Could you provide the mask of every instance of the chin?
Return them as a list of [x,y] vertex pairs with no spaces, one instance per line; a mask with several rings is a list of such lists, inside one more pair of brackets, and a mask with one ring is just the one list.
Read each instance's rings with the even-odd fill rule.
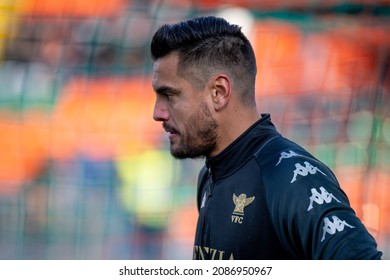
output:
[[191,155],[193,154],[188,153],[181,149],[176,149],[172,148],[172,146],[171,145],[171,149],[170,151],[172,156],[177,159],[182,159],[195,158]]

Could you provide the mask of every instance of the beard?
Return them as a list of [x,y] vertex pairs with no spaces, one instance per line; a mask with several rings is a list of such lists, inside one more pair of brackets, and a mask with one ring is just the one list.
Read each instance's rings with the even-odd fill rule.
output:
[[176,147],[171,143],[170,151],[173,157],[177,159],[196,158],[200,158],[209,156],[216,146],[217,138],[217,123],[211,114],[211,113],[204,102],[199,105],[199,110],[188,118],[187,122],[183,131],[180,131],[180,141]]

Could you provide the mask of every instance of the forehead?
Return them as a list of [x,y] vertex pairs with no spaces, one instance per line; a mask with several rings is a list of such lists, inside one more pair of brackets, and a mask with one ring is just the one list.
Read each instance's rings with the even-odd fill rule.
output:
[[173,53],[158,59],[155,61],[153,67],[152,84],[155,89],[160,86],[164,85],[167,83],[175,83],[177,82],[179,78],[177,74],[177,67],[179,62],[179,58],[177,54]]

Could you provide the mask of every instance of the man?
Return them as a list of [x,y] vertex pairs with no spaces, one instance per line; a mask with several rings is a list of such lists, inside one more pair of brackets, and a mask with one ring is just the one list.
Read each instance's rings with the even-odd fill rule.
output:
[[223,19],[209,16],[197,18],[171,25],[164,25],[157,30],[151,42],[151,52],[154,62],[152,84],[157,96],[153,116],[156,121],[162,122],[164,128],[169,134],[171,154],[177,159],[206,157],[205,166],[199,174],[198,187],[198,206],[199,214],[193,254],[193,259],[380,259],[383,254],[376,249],[376,242],[355,214],[332,172],[322,163],[301,147],[280,135],[276,130],[268,114],[259,114],[255,100],[256,59],[250,43],[238,26],[230,24]]

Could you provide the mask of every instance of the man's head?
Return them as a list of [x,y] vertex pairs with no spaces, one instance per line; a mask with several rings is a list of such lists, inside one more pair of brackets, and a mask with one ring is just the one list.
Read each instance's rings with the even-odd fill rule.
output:
[[153,76],[153,86],[157,96],[154,114],[154,120],[163,122],[163,127],[170,133],[171,149],[172,155],[178,158],[193,158],[214,155],[223,137],[219,132],[222,117],[214,113],[224,111],[234,94],[234,98],[244,107],[252,109],[256,107],[255,96],[256,63],[254,53],[249,41],[244,35],[239,26],[230,24],[224,19],[209,16],[196,18],[170,25],[164,25],[157,30],[153,37],[151,44],[151,54],[154,61]]
[[241,100],[244,102],[252,103],[254,98],[254,87],[257,70],[254,52],[249,41],[242,32],[240,26],[235,25],[228,23],[225,19],[211,16],[207,17],[200,17],[170,25],[167,24],[160,27],[154,35],[151,44],[151,53],[152,57],[155,61],[174,52],[179,55],[178,73],[193,82],[193,86],[199,89],[203,87],[210,76],[219,71],[227,72],[232,80],[234,85],[241,94]]

